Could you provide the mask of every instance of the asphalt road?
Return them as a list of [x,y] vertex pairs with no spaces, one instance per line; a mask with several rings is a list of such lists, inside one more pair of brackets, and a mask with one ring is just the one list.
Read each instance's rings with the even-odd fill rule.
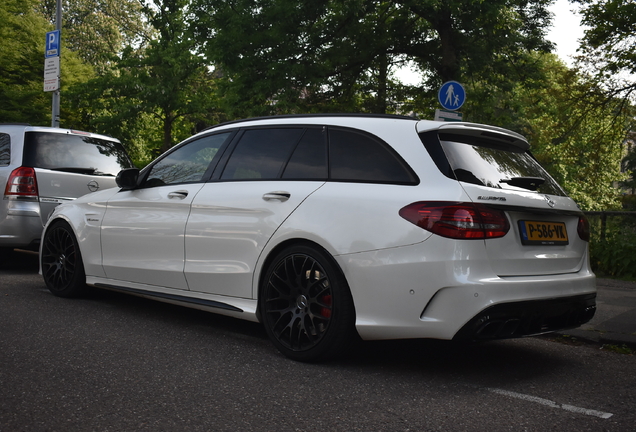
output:
[[592,344],[572,345],[536,338],[460,346],[436,341],[406,341],[362,343],[346,358],[326,364],[303,364],[287,360],[276,351],[259,325],[112,292],[97,291],[88,298],[72,300],[57,298],[49,293],[37,273],[37,254],[19,253],[0,263],[0,431],[435,431],[636,431],[636,356],[606,351]]

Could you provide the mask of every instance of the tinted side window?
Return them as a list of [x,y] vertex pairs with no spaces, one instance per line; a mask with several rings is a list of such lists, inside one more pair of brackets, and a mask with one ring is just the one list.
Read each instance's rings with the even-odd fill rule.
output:
[[209,135],[190,142],[170,153],[153,165],[143,186],[148,187],[173,184],[199,182],[203,181],[213,161],[218,160],[218,152],[227,139],[233,133],[221,133],[223,134]]
[[300,128],[270,128],[266,129],[251,129],[245,131],[229,159],[221,177],[222,180],[276,179],[280,176],[286,162],[302,136],[304,129]]
[[382,183],[413,184],[417,183],[417,178],[396,153],[383,142],[368,135],[348,130],[329,129],[329,145],[330,179],[340,181],[349,181]]
[[8,166],[10,163],[10,134],[0,133],[0,166]]
[[282,178],[289,179],[309,179],[324,180],[328,178],[327,159],[327,149],[325,136],[325,132],[321,129],[312,128],[306,130],[291,157],[284,171]]
[[32,167],[88,174],[117,175],[122,169],[134,167],[120,143],[87,136],[62,133],[36,132],[26,132],[25,137],[25,146],[23,158],[23,165]]

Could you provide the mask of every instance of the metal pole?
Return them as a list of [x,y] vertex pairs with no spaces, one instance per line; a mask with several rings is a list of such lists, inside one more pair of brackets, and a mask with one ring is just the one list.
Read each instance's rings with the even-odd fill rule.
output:
[[[51,127],[60,127],[60,90],[58,87],[58,90],[54,91],[52,97],[52,120]],[[60,76],[61,74],[61,39],[62,17],[62,5],[61,0],[56,0],[56,30],[60,30],[60,43],[59,50],[58,54],[60,58]],[[58,81],[60,78],[58,76]]]

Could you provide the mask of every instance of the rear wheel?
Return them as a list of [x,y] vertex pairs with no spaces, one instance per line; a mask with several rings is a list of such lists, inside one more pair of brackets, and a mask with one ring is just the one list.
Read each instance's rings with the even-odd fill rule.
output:
[[86,288],[85,272],[79,246],[71,227],[65,221],[57,221],[50,226],[44,235],[41,256],[41,267],[44,280],[48,288],[54,295],[62,297],[76,297],[83,293]]
[[264,279],[259,302],[265,328],[271,340],[282,353],[295,360],[304,361],[316,361],[328,359],[341,353],[355,334],[355,316],[352,298],[344,276],[329,254],[317,248],[303,245],[287,247],[276,255],[268,269]]

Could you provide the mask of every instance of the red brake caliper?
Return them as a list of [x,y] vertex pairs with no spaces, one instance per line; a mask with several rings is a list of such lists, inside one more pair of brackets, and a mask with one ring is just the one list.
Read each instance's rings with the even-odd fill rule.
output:
[[332,296],[328,294],[328,295],[323,296],[321,299],[321,303],[329,307],[321,307],[320,311],[320,315],[324,317],[325,318],[331,318],[332,311],[331,310],[332,300]]

